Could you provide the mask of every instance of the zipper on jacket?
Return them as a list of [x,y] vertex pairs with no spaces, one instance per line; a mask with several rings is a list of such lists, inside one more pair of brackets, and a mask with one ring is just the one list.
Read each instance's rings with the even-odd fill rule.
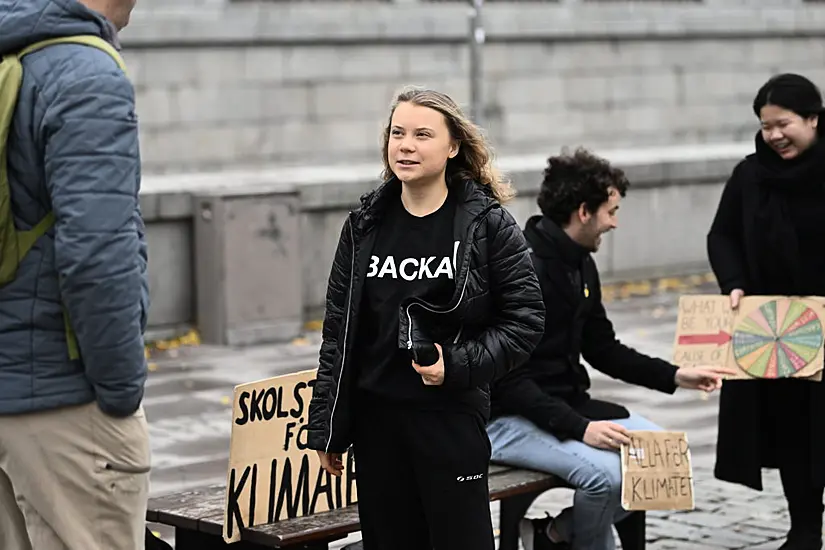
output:
[[347,310],[346,315],[342,354],[341,366],[336,387],[336,393],[330,417],[329,431],[329,435],[326,446],[325,452],[329,453],[329,447],[331,443],[333,432],[334,418],[340,393],[341,383],[346,362],[347,346],[348,330],[351,313],[351,303],[354,280],[355,254],[355,246],[354,231],[352,225],[352,212],[350,212],[348,221],[352,246],[351,251],[351,267],[349,288],[346,303]]
[[[414,302],[407,305],[405,309],[408,321],[407,349],[412,349],[413,345],[412,334],[413,323],[410,313],[410,308],[415,305],[419,306],[433,313],[445,314],[453,312],[460,306],[464,296],[469,278],[469,274],[470,270],[468,265],[459,297],[457,303],[452,307],[445,310],[433,308],[422,302]],[[469,247],[476,229],[481,222],[486,216],[496,205],[486,208],[473,222],[466,243],[465,256],[466,254],[465,263],[469,261],[470,255],[470,251]],[[463,328],[459,330],[455,338],[455,344],[457,342]]]

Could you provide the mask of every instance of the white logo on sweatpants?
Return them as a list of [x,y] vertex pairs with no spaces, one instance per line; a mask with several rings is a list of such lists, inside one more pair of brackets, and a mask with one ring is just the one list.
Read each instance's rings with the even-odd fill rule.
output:
[[480,473],[478,474],[467,476],[458,476],[456,479],[457,482],[462,482],[478,480],[483,478],[485,474],[481,473]]

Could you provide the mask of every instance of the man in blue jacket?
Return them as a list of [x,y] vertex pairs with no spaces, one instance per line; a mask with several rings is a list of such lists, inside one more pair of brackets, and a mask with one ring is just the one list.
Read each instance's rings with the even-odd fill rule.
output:
[[[52,211],[56,222],[22,260],[14,280],[0,288],[0,549],[134,550],[143,549],[150,460],[147,424],[141,406],[147,374],[143,338],[148,307],[147,254],[139,203],[140,159],[133,87],[112,56],[96,48],[74,44],[56,44],[23,57],[23,78],[7,144],[9,184],[16,228],[28,230]],[[118,49],[117,32],[127,24],[135,0],[0,0],[0,55],[17,52],[41,40],[76,35],[96,35]],[[71,360],[64,321],[64,307],[75,336],[80,358]]]

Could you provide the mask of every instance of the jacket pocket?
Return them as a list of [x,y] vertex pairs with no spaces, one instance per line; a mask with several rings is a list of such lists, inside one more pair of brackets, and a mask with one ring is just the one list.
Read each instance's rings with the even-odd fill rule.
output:
[[148,427],[142,405],[130,416],[119,418],[108,417],[95,405],[93,412],[93,437],[95,470],[101,484],[110,492],[132,493],[144,491],[151,468],[151,453],[148,436]]
[[101,470],[105,470],[128,474],[143,474],[151,472],[151,466],[132,466],[110,461],[100,460],[98,466]]

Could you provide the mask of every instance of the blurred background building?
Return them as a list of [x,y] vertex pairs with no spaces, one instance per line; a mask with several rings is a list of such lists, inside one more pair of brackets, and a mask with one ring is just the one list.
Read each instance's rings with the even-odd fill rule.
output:
[[[394,90],[404,84],[426,85],[445,91],[470,106],[469,0],[140,0],[131,26],[124,31],[123,40],[137,87],[146,171],[154,172],[194,170],[272,163],[332,163],[376,160],[381,125]],[[483,14],[487,42],[483,50],[483,119],[500,154],[548,153],[566,144],[608,148],[664,144],[723,142],[749,140],[757,125],[748,105],[760,84],[776,71],[801,71],[819,83],[825,78],[825,8],[821,2],[798,0],[485,0]]]
[[471,0],[140,0],[130,26],[121,35],[136,90],[144,165],[142,204],[151,245],[150,272],[153,300],[150,321],[152,335],[176,335],[195,326],[208,342],[243,343],[289,338],[322,317],[326,280],[342,221],[362,193],[376,185],[380,166],[380,135],[394,90],[409,83],[445,90],[468,108],[478,100],[478,118],[496,146],[500,165],[511,175],[520,195],[509,207],[520,223],[536,210],[535,199],[546,157],[564,146],[587,146],[625,168],[635,186],[622,209],[621,230],[610,236],[596,258],[606,280],[629,280],[674,274],[707,274],[705,237],[723,185],[735,163],[751,150],[758,122],[750,107],[758,87],[775,72],[799,71],[818,83],[825,82],[825,2],[809,0],[485,0],[483,8],[484,41],[478,65],[472,63]]

